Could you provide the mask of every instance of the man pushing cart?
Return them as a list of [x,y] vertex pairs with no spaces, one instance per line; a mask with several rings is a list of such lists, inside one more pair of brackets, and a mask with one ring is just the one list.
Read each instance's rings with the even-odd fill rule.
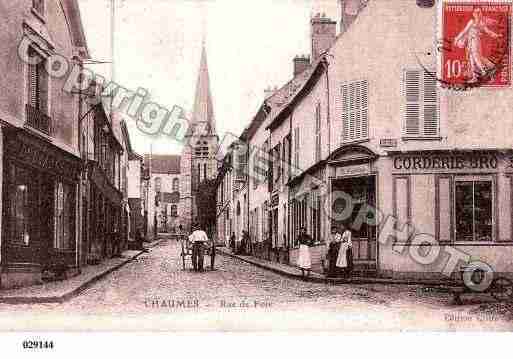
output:
[[193,269],[195,271],[203,272],[205,250],[211,258],[211,269],[214,270],[215,252],[215,248],[214,241],[209,239],[205,231],[202,230],[199,224],[196,224],[192,226],[193,232],[189,235],[188,240],[182,240],[182,252],[181,254],[184,268],[185,270],[185,257],[190,256],[192,261]]

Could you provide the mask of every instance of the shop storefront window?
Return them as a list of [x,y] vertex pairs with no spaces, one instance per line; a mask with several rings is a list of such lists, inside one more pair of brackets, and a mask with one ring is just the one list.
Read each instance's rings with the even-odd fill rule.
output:
[[30,238],[28,228],[29,215],[28,200],[28,190],[27,185],[21,184],[16,186],[15,198],[15,234],[16,242],[26,245],[28,245]]
[[11,244],[28,246],[30,241],[30,199],[29,192],[33,192],[32,184],[29,175],[27,171],[18,167],[13,166],[9,166],[8,176],[7,181],[11,181],[8,193],[8,201],[6,211],[7,215],[6,231],[8,240]]
[[19,183],[15,185],[15,190],[10,193],[11,197],[11,220],[12,230],[11,237],[13,244],[25,245],[29,245],[30,236],[29,233],[29,217],[28,194],[28,185]]
[[322,242],[321,233],[321,214],[320,197],[318,193],[316,193],[313,198],[312,206],[310,211],[311,215],[311,236],[315,242]]
[[72,250],[74,247],[74,220],[75,216],[74,199],[74,193],[73,186],[62,182],[56,182],[55,187],[55,208],[54,227],[55,231],[54,242],[54,248],[62,250]]
[[493,197],[493,185],[491,180],[472,180],[470,181],[456,181],[455,186],[455,205],[456,227],[456,240],[461,241],[489,241],[493,240],[493,213],[492,209]]
[[[309,228],[307,220],[308,220],[308,215],[307,211],[310,201],[307,195],[304,198],[298,199],[293,200],[292,204],[293,208],[292,211],[293,219],[292,223],[293,229],[293,244],[295,248],[299,246],[298,238],[299,234],[301,228],[305,228],[310,235],[314,238],[316,236],[315,232],[316,232],[315,228]],[[312,215],[311,221],[313,226],[317,226],[313,222],[314,213],[311,212],[310,215]],[[317,218],[317,215],[314,216]]]

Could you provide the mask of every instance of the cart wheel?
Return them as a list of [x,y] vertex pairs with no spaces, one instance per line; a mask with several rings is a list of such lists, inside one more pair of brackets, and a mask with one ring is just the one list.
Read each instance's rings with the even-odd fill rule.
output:
[[494,298],[498,301],[502,302],[503,301],[507,301],[513,299],[513,283],[508,278],[502,277],[494,279],[491,285],[489,290],[493,298]]

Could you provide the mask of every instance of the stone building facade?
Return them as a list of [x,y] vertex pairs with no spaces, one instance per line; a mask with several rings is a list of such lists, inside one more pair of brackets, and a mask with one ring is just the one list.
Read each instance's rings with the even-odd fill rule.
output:
[[44,268],[60,263],[72,272],[78,272],[81,264],[79,256],[82,223],[81,208],[81,163],[79,150],[78,121],[80,114],[79,96],[62,90],[66,77],[50,76],[45,67],[56,59],[55,54],[60,55],[67,63],[80,62],[89,57],[77,1],[36,0],[2,2],[2,12],[7,22],[3,23],[0,38],[4,45],[0,54],[0,70],[2,74],[0,97],[0,175],[2,216],[0,224],[0,287],[4,288],[40,282]]
[[153,155],[144,155],[144,166],[149,169],[147,203],[148,237],[155,238],[158,233],[173,233],[177,232],[178,228],[182,224],[182,205],[180,200],[183,180],[180,172],[181,164],[181,157],[177,155]]

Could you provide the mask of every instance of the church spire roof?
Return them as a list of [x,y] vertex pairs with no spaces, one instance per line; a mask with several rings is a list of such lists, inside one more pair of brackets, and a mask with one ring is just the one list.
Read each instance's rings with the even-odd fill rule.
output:
[[207,124],[208,134],[213,136],[216,132],[213,105],[211,92],[206,50],[204,41],[203,40],[200,66],[196,88],[196,89],[192,120],[194,124],[203,125]]

